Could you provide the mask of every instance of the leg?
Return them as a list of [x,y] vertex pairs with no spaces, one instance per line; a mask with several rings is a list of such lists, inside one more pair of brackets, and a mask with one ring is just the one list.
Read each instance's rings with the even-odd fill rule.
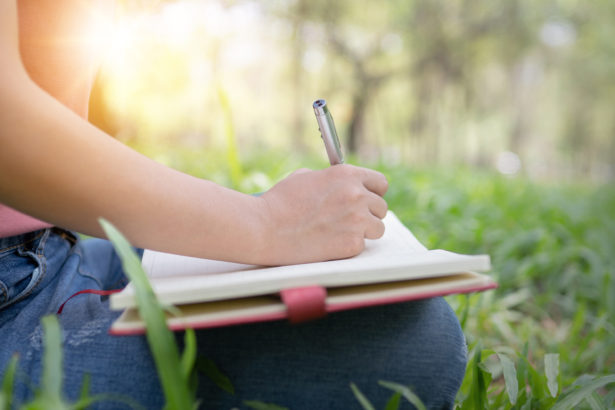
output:
[[[199,331],[200,353],[214,360],[231,379],[237,391],[236,397],[226,394],[204,378],[201,383],[201,394],[205,408],[228,408],[250,399],[273,402],[293,408],[357,408],[357,403],[348,386],[353,381],[379,409],[392,393],[376,384],[379,379],[410,385],[429,408],[446,408],[451,406],[463,376],[465,364],[465,344],[454,314],[441,298],[416,302],[337,313],[325,319],[301,325],[291,326],[281,322]],[[0,370],[4,367],[13,352],[19,352],[22,378],[16,389],[16,396],[24,400],[32,395],[31,386],[37,386],[41,372],[42,350],[42,332],[38,321],[45,314],[52,313],[73,293],[88,288],[112,287],[125,281],[115,254],[107,241],[84,241],[71,249],[65,239],[47,233],[33,245],[30,260],[20,262],[37,269],[37,287],[24,299],[0,310]],[[96,295],[82,295],[68,302],[60,318],[64,337],[65,392],[72,401],[77,398],[85,374],[91,374],[91,393],[121,395],[135,400],[148,408],[160,408],[164,401],[155,368],[144,337],[115,337],[108,335],[107,329],[118,313],[109,311],[107,302]],[[94,408],[116,407],[117,402],[104,401]],[[11,273],[16,263],[13,259]]]
[[[19,376],[15,388],[15,399],[22,404],[32,396],[34,387],[40,386],[43,351],[43,333],[40,323],[41,316],[55,313],[60,305],[76,292],[85,289],[107,289],[121,287],[126,283],[119,261],[109,242],[101,240],[80,241],[74,247],[64,238],[47,231],[36,243],[28,244],[32,258],[24,258],[25,251],[11,255],[11,274],[17,271],[14,267],[22,263],[25,268],[34,269],[33,277],[37,278],[38,284],[26,298],[0,311],[1,324],[0,339],[0,371],[3,371],[8,360],[15,351],[19,354]],[[88,294],[75,297],[67,303],[62,314],[58,316],[62,329],[64,361],[64,391],[69,400],[76,402],[86,374],[91,375],[91,395],[106,395],[105,400],[90,408],[131,408],[114,399],[118,397],[142,404],[145,408],[160,408],[164,402],[155,367],[145,337],[115,337],[108,334],[109,326],[118,314],[109,310],[106,298]]]
[[430,409],[452,408],[455,396],[464,376],[466,360],[466,345],[458,321],[448,304],[441,297],[414,302],[335,313],[327,318],[306,324],[294,325],[278,322],[199,331],[199,352],[211,359],[229,376],[236,390],[236,398],[214,386],[211,381],[201,380],[204,402],[211,404],[211,408],[228,408],[239,405],[242,400],[258,400],[275,403],[293,409],[346,409],[360,407],[349,386],[353,381],[377,408],[383,408],[392,392],[378,385],[379,380],[390,381],[410,386]]

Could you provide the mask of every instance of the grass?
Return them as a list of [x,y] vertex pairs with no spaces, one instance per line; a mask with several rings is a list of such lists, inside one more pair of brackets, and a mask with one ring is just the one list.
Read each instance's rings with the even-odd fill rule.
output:
[[[466,253],[488,253],[492,256],[493,274],[501,286],[496,290],[467,296],[454,296],[446,298],[458,314],[470,347],[470,356],[465,379],[457,400],[457,409],[556,409],[579,408],[606,409],[615,407],[615,277],[615,217],[615,187],[571,183],[535,183],[522,177],[509,178],[490,173],[464,170],[444,171],[419,171],[400,166],[379,166],[392,183],[386,198],[390,207],[426,246]],[[159,366],[171,366],[178,375],[171,382],[183,384],[177,398],[165,388],[168,408],[190,408],[196,404],[190,388],[194,365],[206,369],[218,384],[232,390],[232,382],[219,373],[212,363],[195,360],[193,351],[180,355],[176,347],[152,345],[152,350],[161,349],[161,354],[155,355]],[[269,156],[245,161],[242,169],[248,184],[243,186],[246,191],[261,191],[288,171]],[[391,382],[380,382],[393,393],[386,409],[394,409],[404,400],[410,401],[416,399],[408,388]],[[15,365],[13,361],[5,371],[0,398],[0,409],[10,406],[12,380]],[[358,405],[371,409],[369,399],[353,386]],[[245,406],[253,408],[280,408],[273,404],[246,401]],[[119,250],[129,247],[114,232],[114,241]],[[43,389],[57,395],[57,385],[42,384]],[[166,344],[175,342],[167,337],[153,337],[150,344],[164,339]],[[139,269],[133,259],[126,267],[129,272]],[[147,305],[156,305],[145,290]],[[56,367],[55,358],[45,365]],[[128,253],[123,256],[125,261],[133,258]],[[158,326],[156,332],[165,332]]]
[[462,408],[562,408],[574,402],[573,407],[609,408],[615,406],[612,379],[615,368],[615,334],[613,296],[615,292],[615,253],[615,224],[612,211],[615,207],[615,189],[611,186],[589,186],[578,184],[538,184],[523,178],[508,178],[496,175],[458,170],[454,172],[414,172],[397,167],[382,169],[394,183],[388,195],[389,205],[429,248],[443,248],[464,253],[489,253],[492,257],[493,273],[500,285],[498,290],[481,294],[449,297],[449,302],[456,308],[473,354],[457,403]]

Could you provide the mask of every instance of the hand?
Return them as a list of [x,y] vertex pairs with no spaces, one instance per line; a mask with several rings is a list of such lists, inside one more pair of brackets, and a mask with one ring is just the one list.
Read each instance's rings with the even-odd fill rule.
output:
[[266,263],[272,265],[313,262],[351,257],[360,253],[365,248],[364,238],[377,239],[384,234],[384,225],[382,221],[387,211],[387,204],[382,197],[387,191],[388,183],[384,175],[375,171],[349,165],[337,165],[318,171],[298,170],[277,184],[260,197],[265,203],[266,231],[263,254]]

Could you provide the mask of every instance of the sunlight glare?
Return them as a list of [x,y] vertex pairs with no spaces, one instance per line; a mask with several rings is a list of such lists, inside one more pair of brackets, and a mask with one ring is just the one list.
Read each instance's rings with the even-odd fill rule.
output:
[[188,42],[197,24],[197,20],[202,11],[198,3],[179,2],[165,5],[161,13],[157,16],[157,20],[160,20],[160,30],[164,35],[165,41],[175,46],[185,46]]
[[113,34],[111,37],[111,45],[106,57],[107,64],[114,74],[126,74],[127,70],[130,65],[128,56],[133,52],[136,47],[136,39],[138,27],[137,22],[123,19],[115,24]]
[[[247,101],[256,93],[261,98],[262,86],[276,73],[279,53],[274,42],[277,38],[263,21],[265,17],[260,5],[249,1],[226,6],[220,1],[204,1],[183,0],[162,5],[148,12],[132,13],[128,11],[117,17],[111,49],[107,56],[103,72],[105,96],[109,107],[120,120],[119,128],[126,127],[126,135],[137,134],[148,138],[191,139],[197,138],[213,140],[225,136],[218,129],[215,113],[220,109],[218,89],[222,87],[233,100],[234,108],[241,109],[241,101]],[[260,113],[252,108],[244,118],[256,121]]]

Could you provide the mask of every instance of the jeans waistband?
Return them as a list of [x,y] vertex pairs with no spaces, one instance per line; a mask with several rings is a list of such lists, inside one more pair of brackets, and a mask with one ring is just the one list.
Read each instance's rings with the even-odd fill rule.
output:
[[43,235],[46,229],[42,229],[40,230],[30,232],[9,237],[0,238],[0,252],[31,242],[37,239]]
[[51,233],[59,235],[73,244],[77,241],[77,237],[72,232],[56,227],[52,227],[13,236],[10,237],[0,238],[0,252],[34,241],[41,237],[47,231],[51,231]]

